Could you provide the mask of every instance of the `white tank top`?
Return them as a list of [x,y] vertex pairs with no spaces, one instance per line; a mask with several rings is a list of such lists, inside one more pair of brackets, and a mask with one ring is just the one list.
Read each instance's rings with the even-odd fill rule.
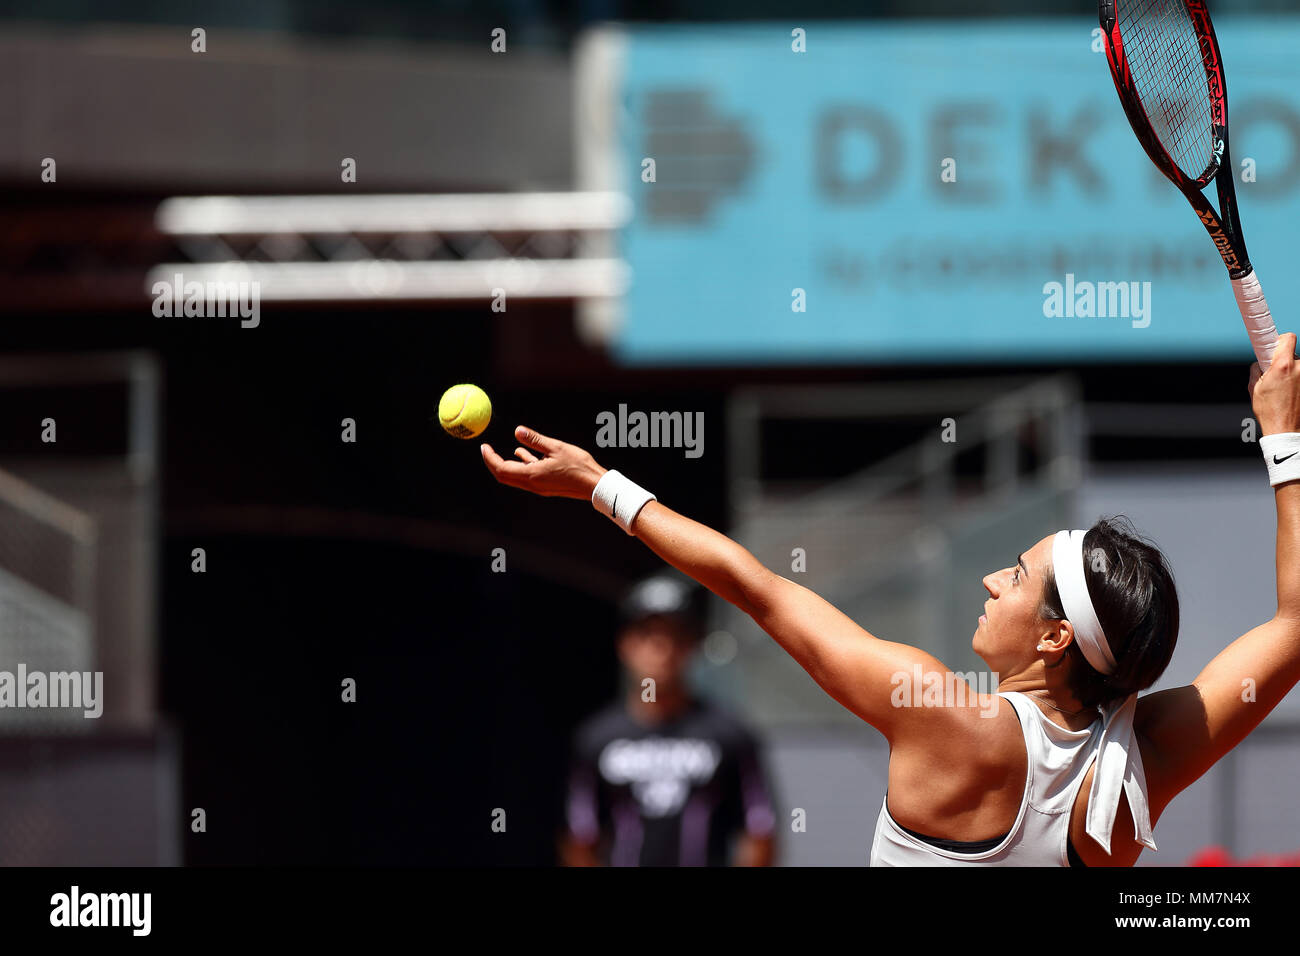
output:
[[1087,729],[1073,732],[1054,723],[1028,698],[1016,691],[998,694],[1012,704],[1019,718],[1028,758],[1024,792],[1018,813],[1007,837],[990,850],[972,853],[947,850],[929,844],[904,831],[889,814],[887,793],[877,821],[870,858],[871,866],[960,866],[967,865],[1068,866],[1067,847],[1072,812],[1078,792],[1102,741],[1103,727],[1107,721],[1105,713]]

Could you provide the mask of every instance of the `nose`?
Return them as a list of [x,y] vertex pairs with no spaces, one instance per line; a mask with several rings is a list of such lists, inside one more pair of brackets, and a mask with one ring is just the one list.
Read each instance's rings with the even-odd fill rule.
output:
[[996,573],[987,575],[983,578],[982,583],[984,587],[991,597],[997,598],[998,593],[997,589],[998,583],[998,578]]

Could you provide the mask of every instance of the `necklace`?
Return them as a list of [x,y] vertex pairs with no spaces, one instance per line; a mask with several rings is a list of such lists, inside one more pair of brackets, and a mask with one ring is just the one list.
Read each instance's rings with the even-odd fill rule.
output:
[[1089,709],[1085,707],[1075,711],[1068,711],[1061,708],[1041,697],[1034,697],[1033,699],[1050,707],[1068,716],[1076,716],[1083,713]]

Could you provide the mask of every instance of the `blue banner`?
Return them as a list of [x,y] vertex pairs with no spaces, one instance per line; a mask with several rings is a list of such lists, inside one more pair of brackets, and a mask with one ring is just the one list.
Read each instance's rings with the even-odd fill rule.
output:
[[[1094,20],[961,22],[852,25],[809,22],[802,38],[792,24],[628,28],[618,129],[619,169],[636,210],[619,243],[633,276],[615,352],[627,363],[982,362],[1213,358],[1251,360],[1250,348],[1222,262],[1188,202],[1150,163],[1127,123],[1112,83]],[[1300,205],[1300,106],[1295,51],[1300,48],[1300,18],[1226,19],[1218,28],[1228,87],[1233,170],[1247,244],[1280,330],[1296,328],[1292,251]]]

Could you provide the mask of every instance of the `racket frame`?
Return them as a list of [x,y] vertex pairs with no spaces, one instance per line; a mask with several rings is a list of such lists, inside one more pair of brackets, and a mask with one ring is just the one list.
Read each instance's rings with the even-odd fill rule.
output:
[[[1238,213],[1228,131],[1226,84],[1218,43],[1204,0],[1182,0],[1196,30],[1212,111],[1212,133],[1215,146],[1208,165],[1194,180],[1181,170],[1160,141],[1138,94],[1124,48],[1116,10],[1128,0],[1099,0],[1099,11],[1105,49],[1112,76],[1125,113],[1136,136],[1153,163],[1188,199],[1214,243],[1232,279],[1242,279],[1252,272]],[[1220,208],[1217,212],[1202,191],[1213,179],[1216,186]]]

